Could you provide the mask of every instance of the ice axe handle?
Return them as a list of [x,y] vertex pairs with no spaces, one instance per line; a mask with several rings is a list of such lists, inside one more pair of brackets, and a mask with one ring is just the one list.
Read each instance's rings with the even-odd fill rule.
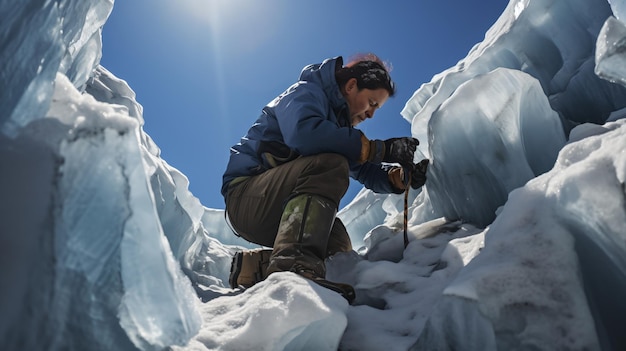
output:
[[408,236],[408,196],[410,187],[411,177],[411,168],[406,168],[408,167],[403,166],[404,174],[404,182],[405,186],[404,195],[404,202],[403,225],[404,233],[403,231],[404,239],[404,248],[406,249],[409,243]]

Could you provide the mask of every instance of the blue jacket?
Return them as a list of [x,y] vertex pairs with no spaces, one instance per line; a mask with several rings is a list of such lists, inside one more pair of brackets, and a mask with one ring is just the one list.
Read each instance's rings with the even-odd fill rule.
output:
[[366,163],[362,164],[358,163],[362,146],[361,141],[362,132],[350,125],[348,106],[335,79],[335,69],[343,66],[342,57],[324,60],[321,64],[314,64],[304,67],[298,81],[264,107],[260,116],[239,143],[231,147],[229,161],[223,177],[222,194],[226,196],[229,183],[235,178],[260,174],[278,164],[286,162],[300,155],[306,156],[322,153],[337,153],[346,157],[350,166],[350,176],[375,192],[384,193],[394,192],[388,178],[387,170],[378,164]]

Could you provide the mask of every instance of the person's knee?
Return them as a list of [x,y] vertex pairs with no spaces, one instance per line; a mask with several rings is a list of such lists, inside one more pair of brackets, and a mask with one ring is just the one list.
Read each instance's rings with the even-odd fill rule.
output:
[[293,189],[293,193],[306,193],[319,195],[331,200],[338,207],[340,201],[347,191],[349,184],[349,170],[348,161],[342,156],[338,154],[324,153],[303,158],[299,161],[305,163],[305,166],[298,175],[297,186]]
[[349,164],[346,158],[340,154],[332,153],[324,153],[317,156],[320,160],[319,164],[324,167],[327,173],[329,173],[329,178],[333,178],[333,181],[337,181],[341,184],[345,184],[345,189],[347,189],[349,185]]

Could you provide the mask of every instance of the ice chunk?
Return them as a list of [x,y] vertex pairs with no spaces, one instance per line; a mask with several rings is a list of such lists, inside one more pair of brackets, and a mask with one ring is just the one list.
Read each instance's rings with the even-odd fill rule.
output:
[[71,79],[76,87],[82,87],[100,60],[101,52],[100,31],[113,6],[113,0],[86,0],[85,1],[64,3],[33,1],[28,5],[17,1],[3,3],[0,8],[4,20],[0,24],[0,33],[4,34],[0,40],[0,62],[3,62],[0,90],[4,92],[0,97],[0,132],[15,138],[19,129],[35,119],[43,116],[47,110],[54,90],[53,82],[58,71],[67,74]]
[[598,37],[595,60],[596,62],[595,72],[599,76],[610,81],[626,85],[626,56],[624,52],[626,49],[626,25],[613,17],[609,17],[605,23]]
[[426,187],[435,213],[450,219],[460,219],[484,226],[492,222],[497,208],[505,203],[509,192],[536,176],[550,169],[560,149],[566,141],[559,117],[551,108],[537,81],[523,72],[505,69],[498,69],[488,74],[474,78],[460,87],[431,118],[429,131],[433,136],[430,147],[433,160],[429,169]]

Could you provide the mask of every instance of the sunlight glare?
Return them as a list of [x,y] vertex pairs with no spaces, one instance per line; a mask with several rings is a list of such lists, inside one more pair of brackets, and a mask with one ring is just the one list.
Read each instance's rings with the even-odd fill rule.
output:
[[[211,38],[219,45],[223,44],[222,49],[226,48],[240,54],[256,50],[273,37],[277,29],[275,22],[281,15],[282,9],[274,4],[253,0],[179,0],[177,4],[185,15],[192,19],[197,19],[209,27]],[[219,43],[221,37],[222,43]]]

